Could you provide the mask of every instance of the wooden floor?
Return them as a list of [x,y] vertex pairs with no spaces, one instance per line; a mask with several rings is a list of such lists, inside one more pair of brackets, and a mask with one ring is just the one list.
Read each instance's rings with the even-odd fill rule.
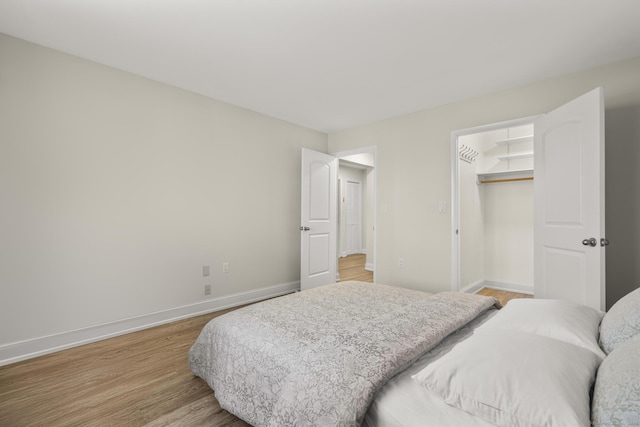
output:
[[187,359],[187,352],[206,322],[227,310],[165,325],[2,367],[0,367],[0,426],[218,426],[248,426],[244,422],[220,408],[209,386],[191,373]]
[[[171,426],[248,426],[243,421],[221,409],[208,385],[191,373],[187,360],[187,353],[202,328],[209,320],[231,310],[226,310],[137,332],[6,366],[0,368],[0,426],[146,426],[150,427]],[[530,296],[486,289],[478,293],[497,296],[505,305],[510,298]]]
[[512,292],[500,290],[497,290],[489,288],[484,288],[476,293],[480,295],[490,296],[494,297],[499,300],[504,307],[511,299],[520,298],[533,298],[533,295]]
[[340,281],[355,280],[366,282],[373,282],[373,272],[365,270],[366,258],[366,254],[354,254],[348,256],[339,258],[338,263],[338,268],[340,277]]

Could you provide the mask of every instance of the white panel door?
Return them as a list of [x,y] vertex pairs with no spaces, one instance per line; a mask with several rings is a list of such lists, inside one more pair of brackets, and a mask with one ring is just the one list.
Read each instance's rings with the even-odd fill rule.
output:
[[302,148],[302,192],[301,215],[301,290],[308,289],[336,282],[337,250],[337,177],[338,159],[330,155]]
[[605,241],[601,242],[604,237],[604,106],[602,89],[598,88],[537,119],[534,124],[534,293],[536,298],[548,298],[569,300],[601,310],[605,310]]
[[347,253],[350,254],[362,253],[362,240],[361,236],[362,226],[362,217],[361,200],[362,202],[361,185],[359,182],[347,181],[346,201],[347,207],[346,223],[347,245]]

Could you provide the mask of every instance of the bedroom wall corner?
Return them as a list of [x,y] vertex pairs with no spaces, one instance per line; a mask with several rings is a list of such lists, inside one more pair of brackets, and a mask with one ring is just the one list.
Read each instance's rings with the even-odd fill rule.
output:
[[[211,299],[261,291],[299,281],[300,157],[301,147],[327,152],[327,138],[325,134],[15,38],[0,34],[0,259],[0,347],[93,328],[200,304]],[[229,273],[223,273],[222,262],[229,262]],[[203,276],[203,266],[210,266],[210,276]],[[211,284],[211,296],[205,296],[204,287]]]

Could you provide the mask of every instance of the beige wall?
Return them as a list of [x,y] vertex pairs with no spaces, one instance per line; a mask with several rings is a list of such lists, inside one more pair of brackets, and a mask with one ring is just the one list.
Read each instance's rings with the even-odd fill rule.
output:
[[487,185],[477,185],[477,172],[478,166],[482,161],[483,154],[481,150],[475,150],[479,153],[476,162],[470,164],[460,160],[458,173],[459,179],[459,197],[460,201],[459,230],[459,247],[460,267],[459,288],[475,287],[489,278],[486,271],[485,224],[485,210],[484,195],[487,190]]
[[486,238],[483,246],[486,254],[486,274],[485,278],[491,281],[507,285],[516,284],[511,289],[533,291],[533,261],[534,239],[533,226],[534,221],[533,212],[533,181],[528,181],[503,183],[485,184],[483,201],[484,209],[484,231]]
[[[453,130],[543,113],[600,85],[604,86],[607,109],[607,207],[609,303],[640,283],[640,196],[640,78],[640,58],[467,101],[402,116],[347,131],[326,135],[0,34],[0,325],[0,363],[4,351],[38,339],[180,309],[187,314],[205,301],[234,297],[299,281],[300,147],[333,153],[360,147],[377,146],[377,281],[431,291],[450,290],[450,135]],[[211,265],[211,277],[202,277],[202,266]],[[212,296],[204,297],[204,284],[212,284]],[[222,261],[230,262],[230,273],[221,273]],[[438,212],[439,201],[447,202],[447,213]],[[398,267],[398,258],[404,258],[405,268]]]
[[[327,152],[327,135],[320,133],[0,34],[0,325],[0,360],[4,345],[182,307],[187,311],[203,301],[299,281],[300,157],[301,147]],[[212,284],[212,296],[204,297],[204,284]],[[230,272],[222,274],[222,261],[230,262]],[[211,277],[203,277],[204,265],[210,265]]]
[[[430,291],[451,289],[451,226],[450,213],[438,213],[438,201],[446,201],[449,206],[451,189],[450,179],[451,131],[545,113],[599,86],[604,86],[606,104],[607,234],[612,243],[607,252],[607,299],[609,304],[640,284],[640,268],[635,266],[640,258],[640,216],[636,214],[640,207],[640,193],[634,190],[640,183],[640,169],[634,166],[639,161],[640,129],[640,58],[557,78],[494,94],[394,118],[353,129],[329,135],[329,152],[377,145],[378,214],[377,227],[377,281]],[[397,260],[404,257],[405,267],[400,269]]]

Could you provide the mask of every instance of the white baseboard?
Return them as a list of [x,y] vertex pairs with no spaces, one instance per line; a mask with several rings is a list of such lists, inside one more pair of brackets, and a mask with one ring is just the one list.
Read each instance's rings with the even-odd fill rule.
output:
[[205,301],[148,314],[89,327],[8,344],[0,346],[0,366],[9,364],[74,347],[137,331],[183,319],[213,312],[290,293],[300,291],[300,281],[277,285],[266,288],[210,299]]
[[367,271],[375,272],[374,264],[372,263],[366,263],[364,269]]
[[505,282],[490,280],[481,280],[471,284],[460,290],[461,292],[472,293],[476,293],[484,288],[490,288],[504,291],[520,293],[531,295],[535,294],[534,293],[533,285],[520,284],[516,283]]
[[460,292],[469,293],[476,293],[485,287],[485,281],[484,280],[481,280],[474,282],[461,289],[460,288]]
[[511,292],[521,293],[530,295],[534,295],[534,290],[533,285],[521,284],[516,283],[504,282],[489,280],[484,280],[484,287]]

